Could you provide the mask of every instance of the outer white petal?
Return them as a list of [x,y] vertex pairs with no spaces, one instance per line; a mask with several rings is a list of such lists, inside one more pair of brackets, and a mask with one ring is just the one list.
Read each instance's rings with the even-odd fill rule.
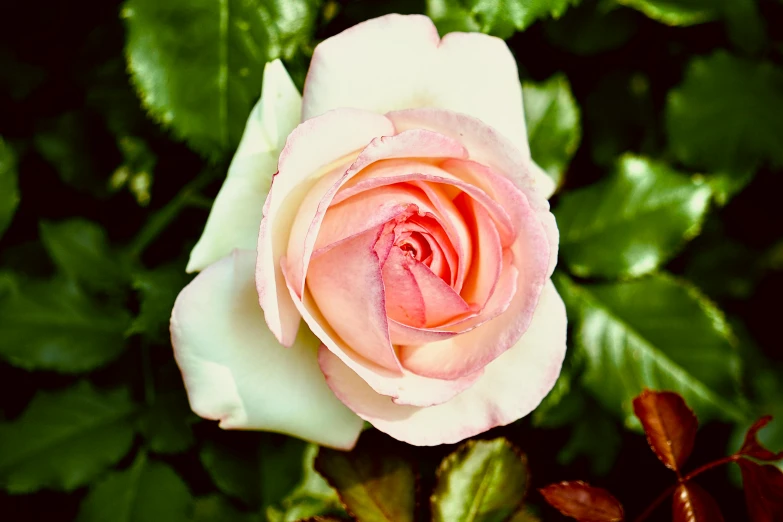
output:
[[364,423],[337,399],[328,387],[317,363],[317,349],[320,341],[305,328],[301,328],[295,343],[289,349],[281,346],[266,326],[256,293],[254,278],[256,255],[254,251],[239,251],[211,265],[194,279],[178,296],[172,315],[171,330],[176,359],[181,369],[192,409],[202,417],[220,421],[220,427],[228,429],[256,429],[285,433],[324,445],[345,449],[353,447]]
[[416,445],[433,445],[456,442],[498,426],[506,425],[529,414],[550,391],[560,372],[566,349],[566,315],[563,303],[550,280],[545,288],[530,327],[516,345],[485,367],[484,374],[469,388],[447,402],[429,407],[420,407],[396,404],[388,397],[375,393],[366,382],[330,351],[322,347],[319,353],[320,364],[330,386],[338,397],[360,416],[371,423],[378,429],[400,440]]
[[[383,113],[399,110],[428,107],[446,109],[476,117],[500,131],[529,159],[530,155],[525,122],[522,92],[515,59],[503,40],[479,33],[449,33],[441,40],[434,25],[429,18],[419,15],[404,16],[392,14],[361,23],[321,43],[315,50],[305,86],[302,119],[308,119],[338,107],[352,107]],[[547,199],[556,188],[550,177],[535,165],[533,175],[537,178],[538,190]]]
[[272,177],[277,169],[277,160],[286,138],[299,122],[301,110],[301,97],[280,60],[276,60],[265,65],[261,98],[250,113],[242,139],[230,166],[227,177],[215,201],[202,236],[192,251],[187,268],[188,272],[198,271],[228,254],[235,248],[255,249],[263,206],[271,184]]

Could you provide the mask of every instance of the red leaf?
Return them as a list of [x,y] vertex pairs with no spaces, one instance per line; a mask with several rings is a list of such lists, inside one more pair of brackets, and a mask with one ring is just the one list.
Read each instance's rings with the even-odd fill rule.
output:
[[783,471],[772,465],[762,465],[741,458],[738,463],[742,472],[743,482],[748,511],[752,522],[783,522]]
[[737,454],[749,456],[756,459],[769,462],[775,461],[783,459],[783,451],[775,453],[767,449],[758,441],[757,434],[759,430],[765,426],[772,420],[772,416],[766,416],[759,419],[747,432],[743,445]]
[[634,412],[643,425],[650,446],[664,465],[678,473],[681,467],[692,451],[698,426],[698,421],[694,413],[687,405],[681,396],[672,392],[658,392],[645,390],[633,400]]
[[569,481],[553,484],[539,490],[547,502],[563,514],[582,522],[621,522],[625,519],[622,506],[606,489],[593,487],[581,481]]
[[676,489],[673,496],[673,522],[723,522],[724,519],[714,498],[702,488],[696,484],[691,482],[680,484]]

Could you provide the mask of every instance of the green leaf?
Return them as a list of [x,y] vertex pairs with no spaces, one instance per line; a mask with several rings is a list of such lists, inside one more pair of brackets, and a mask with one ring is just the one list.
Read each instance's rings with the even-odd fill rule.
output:
[[20,196],[18,184],[18,175],[15,154],[11,147],[0,137],[0,238],[4,234],[12,219],[20,200]]
[[127,261],[111,251],[104,229],[96,223],[79,218],[55,223],[44,221],[40,223],[41,239],[49,255],[63,274],[92,288],[116,292],[121,291],[128,280]]
[[314,444],[308,444],[304,452],[303,459],[302,479],[298,486],[287,496],[282,501],[279,506],[271,506],[267,508],[267,517],[270,522],[294,522],[299,520],[322,515],[339,514],[345,513],[337,493],[314,468],[315,460],[319,450],[318,446]]
[[126,390],[96,390],[88,382],[81,382],[70,388],[55,392],[39,391],[19,418],[13,421],[0,424],[0,486],[12,493],[26,493],[46,488],[70,491],[88,483],[123,457],[131,447],[134,434],[131,419],[134,408]]
[[[668,25],[683,26],[698,24],[717,19],[721,14],[721,0],[617,0],[619,3],[643,12],[645,15]],[[734,1],[744,1],[742,0],[730,0]]]
[[539,19],[547,17],[560,18],[569,6],[578,4],[580,0],[427,0],[427,15],[433,19],[442,34],[451,30],[476,30],[506,39],[510,37],[515,31],[522,31]]
[[364,522],[410,522],[414,520],[416,477],[410,463],[396,451],[397,446],[373,432],[362,436],[356,447],[350,453],[326,448],[321,449],[316,459],[315,467],[337,491],[345,507],[355,518]]
[[94,485],[83,502],[76,522],[102,522],[106,521],[127,522],[147,522],[151,521],[182,522],[190,521],[193,501],[191,494],[182,478],[167,464],[150,459],[142,452],[128,469],[111,473]]
[[0,303],[0,355],[13,365],[30,370],[50,370],[66,373],[76,373],[90,371],[108,363],[117,357],[125,347],[124,333],[130,322],[130,317],[124,309],[91,300],[72,282],[57,280],[47,281],[34,281],[19,285],[19,289]]
[[722,50],[710,56],[694,58],[687,68],[684,82],[669,93],[666,109],[666,120],[670,146],[677,158],[686,165],[696,168],[733,172],[738,176],[762,163],[783,167],[783,148],[779,142],[783,132],[783,71],[770,63],[751,61],[733,57]]
[[470,440],[445,459],[438,468],[436,485],[431,497],[431,505],[434,522],[501,522],[508,519],[522,504],[528,485],[528,472],[526,458],[503,437],[488,441]]
[[77,189],[90,192],[96,195],[102,195],[106,194],[105,181],[98,173],[92,147],[105,136],[96,136],[90,132],[86,118],[82,112],[72,111],[63,114],[54,119],[44,122],[34,137],[35,148],[56,170],[61,180],[67,184]]
[[200,453],[201,462],[212,478],[218,489],[230,496],[241,499],[250,506],[259,506],[263,509],[270,505],[279,503],[296,486],[300,479],[302,456],[306,444],[297,439],[275,434],[265,434],[253,438],[255,443],[243,447],[228,443],[228,436],[225,443],[220,444],[210,441],[205,444]]
[[148,447],[154,452],[166,454],[183,452],[191,448],[195,441],[191,426],[197,419],[190,409],[187,397],[181,390],[158,395],[154,403],[143,412],[140,418],[140,430],[147,440]]
[[590,404],[581,412],[581,416],[571,425],[571,433],[568,441],[560,450],[557,457],[558,462],[562,465],[570,465],[577,457],[584,456],[589,460],[592,473],[601,476],[608,474],[613,468],[620,450],[622,439],[618,427],[611,417],[600,408]]
[[140,308],[139,313],[132,323],[127,334],[142,334],[153,340],[162,341],[168,338],[170,316],[176,298],[189,279],[180,265],[171,265],[157,268],[153,270],[137,272],[132,275],[133,288],[139,292]]
[[260,515],[253,513],[246,513],[238,511],[224,496],[217,494],[212,494],[206,497],[198,498],[195,502],[194,515],[190,520],[193,522],[265,522]]
[[609,410],[621,415],[630,426],[638,426],[632,411],[631,400],[645,388],[676,391],[681,394],[703,422],[717,418],[741,423],[746,417],[736,392],[740,368],[740,359],[734,345],[734,338],[721,312],[694,288],[667,275],[659,274],[628,282],[605,284],[578,284],[563,274],[557,274],[555,281],[561,296],[573,312],[569,317],[574,327],[575,350],[585,358],[586,367],[582,380],[587,389]]
[[309,45],[320,0],[242,0],[198,1],[176,0],[164,2],[153,0],[127,0],[122,11],[127,27],[126,54],[130,71],[143,103],[155,119],[173,130],[175,136],[188,142],[190,146],[209,157],[220,157],[233,151],[240,139],[248,114],[259,95],[264,63],[280,57],[290,58],[301,48]]
[[557,74],[542,83],[523,82],[523,96],[528,136],[532,157],[553,179],[558,186],[561,182],[566,169],[578,147],[581,138],[580,117],[579,107],[573,97],[567,78],[561,74]]
[[728,236],[720,219],[716,215],[707,220],[702,233],[689,247],[684,256],[685,265],[682,275],[712,298],[717,300],[730,299],[750,299],[763,275],[765,268],[763,258],[760,253],[735,240]]
[[649,17],[671,26],[687,26],[719,19],[725,19],[730,39],[737,45],[748,52],[759,52],[764,45],[766,38],[766,32],[765,25],[757,6],[756,0],[616,0],[621,4],[639,10]]
[[560,232],[560,253],[570,271],[579,276],[622,277],[637,277],[660,267],[673,256],[685,242],[698,234],[707,211],[711,193],[710,186],[701,180],[690,180],[660,163],[632,156],[625,156],[620,161],[615,173],[609,178],[586,188],[564,194],[555,212]]
[[544,22],[544,29],[548,40],[557,46],[574,54],[585,56],[607,51],[620,47],[633,37],[637,31],[639,15],[628,9],[622,8],[613,2],[605,2],[587,1],[570,10],[561,19]]

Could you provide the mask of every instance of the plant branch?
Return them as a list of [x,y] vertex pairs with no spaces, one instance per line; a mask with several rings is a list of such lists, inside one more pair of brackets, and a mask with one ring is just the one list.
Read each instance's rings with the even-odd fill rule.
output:
[[672,485],[662,492],[648,507],[644,512],[635,519],[635,522],[642,522],[648,518],[663,501],[667,499],[678,485],[688,482],[697,476],[711,469],[739,460],[742,455],[735,454],[730,456],[713,461],[702,466],[689,473],[685,476],[678,479],[678,482]]
[[146,248],[170,225],[183,209],[195,201],[201,203],[203,199],[200,195],[200,191],[204,189],[214,178],[218,169],[212,166],[207,166],[199,175],[184,186],[177,195],[163,207],[152,215],[133,240],[129,247],[129,253],[134,258],[140,257]]

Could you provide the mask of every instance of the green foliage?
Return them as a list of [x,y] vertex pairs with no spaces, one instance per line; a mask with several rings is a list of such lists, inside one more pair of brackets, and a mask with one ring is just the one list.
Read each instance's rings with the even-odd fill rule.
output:
[[567,78],[559,73],[542,83],[523,82],[523,96],[529,143],[533,159],[549,174],[558,186],[562,181],[565,171],[579,144],[581,136],[580,119],[580,111],[573,97]]
[[190,521],[193,501],[188,487],[179,475],[169,466],[161,462],[151,459],[142,452],[128,469],[108,474],[93,486],[82,504],[77,522],[100,522],[104,521],[141,522],[153,521],[182,522]]
[[639,10],[649,17],[670,25],[691,25],[713,20],[720,16],[722,0],[617,0],[622,4]]
[[249,112],[259,95],[264,64],[276,58],[291,58],[301,49],[309,46],[320,0],[243,0],[158,2],[153,0],[128,0],[122,8],[128,31],[126,50],[129,66],[142,101],[155,119],[173,130],[174,135],[208,157],[217,158],[230,153],[238,144]]
[[508,38],[516,31],[524,30],[537,20],[546,17],[560,18],[570,5],[577,5],[580,0],[427,0],[427,13],[435,22],[441,34],[453,31],[479,31],[503,38]]
[[0,238],[2,236],[12,219],[20,200],[18,184],[18,177],[15,154],[9,145],[0,137]]
[[124,334],[130,323],[130,315],[123,307],[93,300],[71,281],[54,280],[21,282],[14,291],[0,302],[0,355],[13,365],[30,370],[51,370],[66,373],[75,373],[93,370],[115,359],[125,348]]
[[139,425],[140,430],[144,435],[151,451],[164,454],[184,452],[193,446],[195,439],[191,426],[197,419],[190,409],[187,398],[180,390],[159,394],[153,404],[144,410],[140,416]]
[[142,334],[160,342],[168,337],[169,320],[175,300],[179,292],[189,280],[181,266],[177,265],[159,267],[153,270],[139,271],[133,274],[132,279],[133,288],[139,292],[140,307],[139,314],[134,318],[129,330],[128,334]]
[[638,16],[630,10],[622,8],[612,1],[586,0],[579,4],[575,8],[569,9],[561,19],[545,22],[544,28],[548,38],[551,42],[561,48],[578,55],[591,55],[621,47],[634,35],[637,29]]
[[707,210],[711,192],[709,185],[701,181],[691,180],[673,171],[664,165],[633,156],[626,156],[620,160],[615,173],[609,178],[589,187],[564,195],[555,210],[560,232],[560,252],[571,272],[583,277],[596,276],[615,278],[640,276],[658,268],[668,261],[684,242],[698,234]]
[[503,438],[486,441],[469,441],[442,462],[438,470],[437,484],[431,498],[433,521],[440,522],[502,522],[515,513],[521,504],[528,486],[528,472],[526,458],[522,455]]
[[189,519],[193,522],[266,522],[260,515],[253,513],[243,513],[238,510],[224,497],[218,494],[213,494],[206,497],[199,498],[195,501],[193,518]]
[[349,512],[363,522],[412,522],[414,518],[416,477],[411,465],[407,460],[389,450],[378,452],[378,446],[368,444],[366,436],[354,450],[348,453],[341,451],[322,448],[317,457],[315,467],[338,492],[341,500]]
[[127,281],[127,261],[111,251],[105,232],[98,224],[82,219],[74,219],[57,223],[43,221],[40,225],[41,239],[49,255],[62,273],[66,276],[87,286],[115,293],[123,288]]
[[96,169],[87,118],[84,114],[72,110],[43,123],[39,132],[35,135],[34,144],[39,153],[56,169],[61,181],[81,191],[86,191],[100,196],[106,191],[101,178]]
[[331,487],[322,476],[315,471],[314,467],[319,447],[313,444],[308,444],[302,459],[302,478],[299,484],[280,502],[279,506],[271,506],[267,508],[266,515],[270,522],[293,522],[311,517],[333,513],[342,514],[344,510],[336,490]]
[[752,61],[735,57],[723,51],[719,51],[709,56],[694,58],[688,67],[684,81],[680,86],[669,93],[666,109],[666,119],[671,149],[680,161],[691,167],[731,172],[740,177],[748,169],[753,169],[763,163],[783,168],[783,148],[780,144],[780,137],[783,133],[783,70],[769,63]]
[[[184,261],[199,235],[250,110],[260,93],[264,63],[279,56],[301,89],[314,46],[322,39],[369,18],[395,12],[431,14],[440,32],[477,31],[505,38],[521,73],[531,155],[560,189],[551,201],[560,231],[557,285],[567,307],[569,331],[565,365],[555,387],[528,419],[493,431],[529,453],[533,481],[579,478],[619,490],[616,469],[640,458],[641,436],[622,432],[623,426],[640,430],[629,401],[645,386],[682,392],[704,423],[716,419],[734,424],[710,431],[719,439],[735,429],[734,451],[752,419],[768,413],[778,417],[758,435],[773,450],[783,449],[783,391],[775,299],[783,290],[783,242],[775,195],[780,193],[783,162],[783,42],[773,23],[783,6],[776,0],[239,0],[203,1],[111,0],[102,7],[85,11],[53,7],[43,17],[34,3],[16,2],[9,31],[0,31],[0,169],[0,393],[0,518],[12,520],[281,522],[351,520],[484,520],[535,521],[542,501],[538,495],[522,506],[528,479],[525,460],[503,440],[469,442],[443,461],[450,448],[408,448],[368,429],[353,452],[331,451],[281,435],[224,432],[191,412],[170,343],[169,322],[175,298],[192,277],[184,273]],[[743,508],[726,505],[726,520],[745,520]],[[645,505],[629,505],[628,513],[641,513]],[[730,311],[731,330],[718,306]]]
[[69,491],[89,483],[124,456],[130,448],[133,438],[132,416],[134,408],[126,390],[99,391],[86,382],[81,382],[70,388],[56,392],[39,391],[26,410],[17,420],[0,424],[0,486],[13,493],[26,493],[45,488]]
[[726,21],[729,36],[734,43],[744,49],[751,52],[757,52],[763,44],[766,36],[763,21],[756,5],[757,0],[616,0],[621,4],[637,9],[650,17],[668,25],[683,26],[698,24],[722,18]]
[[718,309],[695,289],[669,276],[658,274],[625,283],[578,284],[561,273],[556,281],[559,291],[574,312],[569,315],[576,323],[574,333],[576,348],[585,361],[586,368],[582,377],[583,383],[606,408],[623,416],[630,425],[636,425],[631,409],[631,400],[645,388],[675,391],[683,396],[702,422],[716,418],[737,422],[745,420],[746,414],[741,407],[736,392],[740,361],[730,329]]
[[237,448],[229,444],[229,438],[222,444],[210,442],[201,449],[200,456],[203,465],[218,488],[227,495],[240,499],[250,506],[265,508],[270,505],[277,504],[296,486],[300,479],[302,456],[306,444],[298,440],[264,433],[253,446]]

